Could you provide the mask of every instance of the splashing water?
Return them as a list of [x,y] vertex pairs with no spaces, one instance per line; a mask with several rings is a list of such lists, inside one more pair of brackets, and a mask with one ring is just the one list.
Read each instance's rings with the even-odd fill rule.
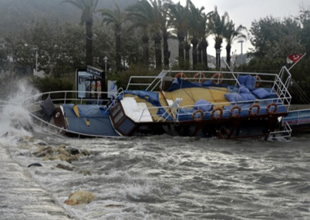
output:
[[32,126],[32,121],[31,117],[26,109],[23,104],[25,100],[32,96],[37,92],[28,82],[24,81],[17,81],[19,82],[10,83],[9,87],[15,91],[15,92],[4,98],[6,99],[0,101],[0,119],[1,123],[0,130],[0,142],[4,145],[11,144],[9,145],[15,144],[18,139],[25,136],[31,136]]

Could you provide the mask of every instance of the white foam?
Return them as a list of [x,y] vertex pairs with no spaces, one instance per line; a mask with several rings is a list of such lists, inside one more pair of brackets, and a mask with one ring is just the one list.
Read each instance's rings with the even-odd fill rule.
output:
[[12,83],[11,88],[14,87],[16,88],[14,94],[10,94],[8,97],[4,97],[6,101],[1,101],[0,114],[0,119],[1,123],[0,130],[0,143],[3,145],[15,145],[18,140],[22,137],[27,136],[31,136],[32,125],[32,121],[31,117],[28,112],[23,105],[25,100],[32,96],[36,90],[30,85],[25,81],[21,81]]

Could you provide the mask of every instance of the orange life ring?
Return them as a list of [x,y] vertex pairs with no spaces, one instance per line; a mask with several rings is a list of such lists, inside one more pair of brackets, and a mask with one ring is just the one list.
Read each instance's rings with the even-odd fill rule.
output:
[[202,83],[206,80],[205,75],[204,73],[200,72],[199,72],[195,74],[194,77],[195,81],[197,82],[201,82]]
[[212,79],[212,83],[218,85],[222,83],[224,78],[223,76],[224,75],[220,73],[216,73],[210,78]]
[[[260,110],[260,107],[258,103],[255,103],[251,105],[249,109],[249,115],[252,116],[258,115]],[[256,107],[256,111],[253,111],[253,109],[255,109]]]
[[[230,117],[236,118],[240,116],[241,112],[241,110],[240,106],[237,106],[237,105],[233,107],[230,112]],[[235,110],[238,110],[237,114],[234,114]]]
[[[204,112],[202,110],[198,109],[199,110],[194,111],[192,115],[192,119],[195,121],[199,121],[203,119],[204,115]],[[195,116],[198,114],[198,117]],[[199,115],[200,113],[200,117]]]
[[[277,104],[276,103],[272,103],[268,105],[266,109],[267,114],[269,114],[269,115],[273,114],[277,112]],[[269,110],[273,107],[274,107],[272,111]]]
[[[218,107],[216,109],[215,107],[212,111],[211,116],[213,119],[220,119],[222,116],[223,112],[222,108]],[[219,114],[215,114],[218,110],[219,112]]]
[[182,72],[178,73],[175,75],[175,78],[180,78],[181,76],[181,79],[186,78],[187,78],[185,74]]
[[255,88],[259,87],[260,85],[262,80],[260,76],[256,75],[255,78],[256,79]]

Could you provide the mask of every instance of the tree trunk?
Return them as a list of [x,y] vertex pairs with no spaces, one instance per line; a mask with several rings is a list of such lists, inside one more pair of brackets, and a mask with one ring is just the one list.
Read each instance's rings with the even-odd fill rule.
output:
[[221,65],[221,55],[220,57],[221,50],[222,38],[218,37],[216,37],[215,42],[216,58],[216,68],[219,69],[220,69]]
[[160,33],[156,33],[154,37],[155,47],[155,57],[156,65],[156,69],[158,69],[162,68],[162,58],[161,41],[161,37]]
[[164,57],[164,65],[165,67],[169,67],[169,63],[170,53],[168,43],[168,33],[163,33],[163,41]]
[[191,42],[193,45],[192,53],[193,69],[194,70],[196,69],[197,61],[197,50],[198,40],[197,38],[193,38],[191,41]]
[[145,64],[148,68],[149,64],[149,38],[147,34],[146,34],[142,37],[143,49],[143,64]]
[[231,63],[231,46],[229,43],[226,47],[226,61],[229,67],[230,67]]
[[201,64],[202,64],[202,48],[203,50],[202,46],[202,42],[200,42],[198,46],[198,63]]
[[185,42],[185,63],[184,67],[185,69],[189,69],[190,65],[190,49],[191,47],[189,43]]
[[185,48],[184,41],[184,34],[180,33],[178,34],[179,48],[179,52],[178,50],[179,58],[179,66],[182,70],[184,67],[184,46]]
[[121,60],[121,32],[120,28],[116,28],[115,33],[116,46],[115,49],[116,67],[117,71],[121,71],[122,67]]
[[85,27],[86,25],[86,65],[92,65],[93,63],[93,57],[92,53],[93,47],[92,49],[92,44],[93,38],[92,40],[93,35],[92,30],[93,23],[91,21],[87,21]]
[[204,66],[204,70],[208,70],[208,61],[207,52],[208,42],[204,39],[202,42],[202,57]]

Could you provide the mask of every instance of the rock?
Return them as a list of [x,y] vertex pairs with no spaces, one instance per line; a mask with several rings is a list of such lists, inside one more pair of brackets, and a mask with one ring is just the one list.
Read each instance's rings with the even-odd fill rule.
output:
[[81,154],[85,156],[89,156],[91,154],[87,151],[89,150],[83,149],[81,152]]
[[107,204],[109,205],[105,205],[105,207],[113,208],[118,207],[123,208],[126,206],[119,204]]
[[75,169],[72,167],[61,164],[58,164],[57,163],[56,168],[63,169],[68,171],[72,171]]
[[28,169],[30,167],[42,167],[42,164],[38,163],[32,163],[28,165]]
[[37,152],[33,153],[34,156],[39,157],[44,157],[44,160],[61,160],[70,163],[73,161],[77,160],[81,157],[90,155],[88,151],[86,150],[82,150],[81,153],[78,149],[72,148],[68,148],[64,145],[60,145],[59,147],[47,147],[39,149]]
[[39,151],[36,152],[32,154],[34,154],[34,156],[39,157],[44,157],[49,154],[53,153],[53,151],[52,147],[43,147],[45,148],[40,148]]
[[68,148],[67,151],[69,153],[72,155],[76,155],[80,154],[80,151],[78,149],[74,148]]
[[87,204],[93,201],[95,197],[94,197],[93,193],[85,191],[80,190],[70,194],[69,198],[67,200],[66,199],[64,203],[68,205],[72,205]]

